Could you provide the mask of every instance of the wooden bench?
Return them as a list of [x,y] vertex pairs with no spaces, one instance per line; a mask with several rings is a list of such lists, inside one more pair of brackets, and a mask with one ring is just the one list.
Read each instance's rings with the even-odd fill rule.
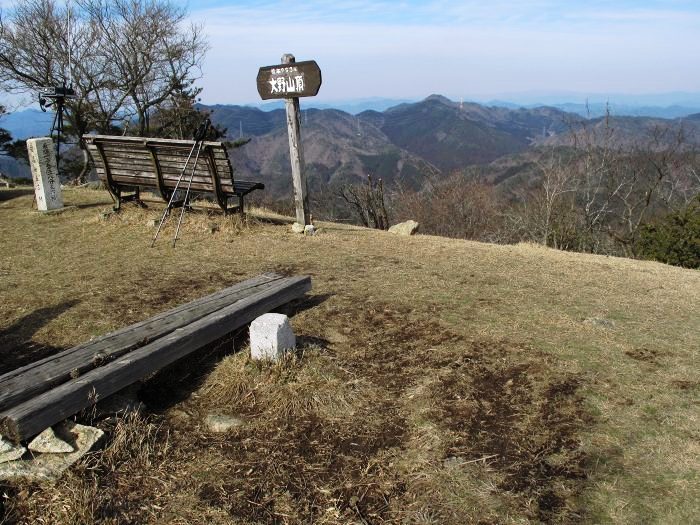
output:
[[16,442],[29,439],[49,427],[129,385],[149,376],[160,369],[248,324],[259,316],[301,297],[312,288],[309,276],[285,276],[269,273],[250,279],[132,325],[102,336],[0,376],[0,434]]
[[[93,135],[83,135],[83,140],[93,160],[97,173],[117,202],[114,210],[119,210],[122,202],[131,201],[140,202],[140,187],[154,188],[165,201],[169,201],[195,141],[136,137]],[[191,192],[212,194],[219,207],[227,214],[230,210],[228,202],[230,197],[238,197],[238,210],[243,213],[244,196],[257,189],[264,190],[264,183],[234,179],[233,172],[226,148],[222,142],[208,142],[204,141],[191,184]],[[179,188],[185,190],[194,167],[195,151],[182,178]]]

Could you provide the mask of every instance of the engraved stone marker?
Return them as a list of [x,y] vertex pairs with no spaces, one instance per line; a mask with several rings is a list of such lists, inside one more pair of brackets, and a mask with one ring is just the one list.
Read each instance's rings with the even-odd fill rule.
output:
[[46,138],[27,139],[27,146],[31,168],[38,211],[45,211],[63,208],[63,203],[53,142],[51,138]]

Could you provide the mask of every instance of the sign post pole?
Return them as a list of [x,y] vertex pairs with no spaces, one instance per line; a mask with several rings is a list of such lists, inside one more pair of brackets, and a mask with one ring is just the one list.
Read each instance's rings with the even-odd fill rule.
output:
[[[290,157],[292,172],[296,217],[296,222],[303,226],[310,225],[310,209],[308,199],[308,192],[300,130],[300,106],[298,97],[285,98],[287,126],[289,141]],[[295,63],[295,57],[290,54],[284,54],[281,60],[283,64],[291,64]]]
[[285,99],[287,123],[296,213],[296,222],[301,226],[301,230],[311,222],[308,193],[300,131],[300,115],[299,97],[315,96],[318,92],[322,82],[320,69],[315,61],[296,62],[295,57],[291,54],[284,54],[281,59],[282,64],[260,68],[257,78],[257,88],[262,100],[275,99]]

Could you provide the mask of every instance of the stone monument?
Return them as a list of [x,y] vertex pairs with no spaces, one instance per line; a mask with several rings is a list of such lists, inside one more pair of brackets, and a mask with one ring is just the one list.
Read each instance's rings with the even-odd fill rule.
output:
[[60,183],[55,155],[54,145],[51,138],[46,137],[26,140],[31,168],[37,206],[38,211],[49,211],[63,208],[63,202]]
[[288,350],[293,350],[296,345],[296,339],[291,327],[287,316],[279,313],[267,313],[255,319],[250,325],[249,332],[250,336],[251,358],[255,360],[277,360],[283,356]]

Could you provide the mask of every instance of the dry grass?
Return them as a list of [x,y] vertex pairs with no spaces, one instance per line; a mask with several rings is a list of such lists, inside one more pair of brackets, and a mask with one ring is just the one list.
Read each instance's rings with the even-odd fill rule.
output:
[[[268,270],[312,274],[314,289],[310,298],[287,309],[301,342],[299,354],[273,366],[249,362],[246,351],[231,352],[231,340],[162,372],[145,385],[141,396],[155,412],[149,419],[111,422],[109,447],[76,468],[57,486],[6,485],[8,523],[450,523],[691,522],[700,512],[697,409],[700,392],[696,355],[700,344],[700,273],[654,263],[560,252],[532,245],[498,246],[423,236],[408,238],[336,224],[321,224],[318,236],[306,238],[289,233],[288,220],[258,211],[247,221],[204,212],[187,215],[176,249],[170,246],[174,229],[168,226],[155,249],[148,248],[161,205],[154,203],[146,210],[130,207],[103,220],[100,214],[111,203],[102,191],[68,191],[65,200],[79,208],[52,217],[30,211],[31,196],[0,191],[0,297],[0,366],[6,370]],[[246,422],[223,436],[207,432],[202,420],[209,411],[235,414]]]

